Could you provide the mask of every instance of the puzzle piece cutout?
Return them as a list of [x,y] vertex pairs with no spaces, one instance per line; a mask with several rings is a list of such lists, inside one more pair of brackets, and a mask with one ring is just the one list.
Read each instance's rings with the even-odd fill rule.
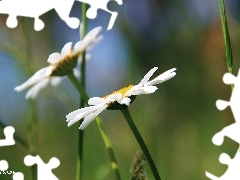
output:
[[234,158],[232,160],[229,155],[225,153],[222,153],[219,158],[219,161],[223,164],[224,164],[228,165],[228,169],[221,177],[217,177],[208,172],[205,172],[207,177],[211,179],[212,180],[239,180],[240,178],[239,168],[240,166],[240,150],[239,148]]
[[[223,82],[226,84],[234,84],[234,86],[231,97],[229,101],[229,102],[222,100],[220,100],[216,101],[216,105],[219,110],[223,110],[227,108],[228,106],[231,108],[235,121],[236,122],[224,128],[213,136],[212,141],[215,145],[219,146],[223,144],[224,140],[224,137],[228,137],[237,142],[240,144],[240,109],[239,111],[240,103],[239,99],[240,95],[240,68],[237,76],[236,77],[230,73],[226,73],[223,77]],[[240,168],[240,150],[239,148],[234,158],[232,160],[226,153],[222,153],[219,158],[219,160],[222,164],[226,164],[228,165],[228,169],[227,170],[221,177],[217,177],[208,172],[206,172],[206,176],[211,179],[214,180],[235,180],[240,179],[239,166]]]
[[[8,14],[9,16],[7,19],[6,23],[9,28],[15,28],[18,24],[17,16],[20,16],[34,18],[34,30],[38,31],[42,30],[45,26],[43,21],[39,17],[52,9],[56,10],[56,11],[61,19],[66,22],[67,25],[75,30],[79,26],[80,22],[78,18],[73,17],[69,17],[70,12],[75,1],[76,0],[60,0],[62,1],[54,0],[2,0],[0,3],[0,14]],[[110,0],[100,0],[102,1],[94,0],[77,0],[77,1],[89,4],[91,7],[86,11],[86,16],[91,19],[95,19],[97,15],[97,9],[101,9],[111,14],[111,16],[108,27],[108,31],[112,28],[115,21],[118,13],[108,10],[107,5]],[[123,3],[122,0],[114,0],[120,5]]]
[[14,145],[15,143],[15,141],[13,137],[14,135],[15,130],[14,127],[10,126],[8,126],[4,128],[4,131],[5,139],[0,139],[0,147],[3,146],[7,146]]
[[212,141],[215,145],[219,146],[223,144],[224,138],[226,136],[238,143],[240,144],[240,123],[234,123],[224,128],[219,132],[214,135]]
[[235,120],[236,122],[224,128],[214,136],[212,140],[215,145],[222,145],[225,136],[226,136],[239,143],[240,145],[240,109],[239,111],[240,103],[239,99],[240,93],[240,69],[237,77],[229,73],[226,73],[223,77],[223,82],[226,84],[234,84],[234,88],[232,92],[232,95],[229,101],[229,102],[222,100],[218,100],[216,101],[216,105],[219,110],[223,110],[227,108],[227,106],[230,106],[231,109]]
[[24,161],[25,165],[30,166],[37,164],[38,166],[38,172],[37,177],[38,175],[38,180],[47,180],[45,179],[54,180],[58,180],[58,178],[52,173],[52,169],[56,168],[60,165],[60,161],[55,157],[51,158],[47,164],[44,163],[40,157],[40,156],[36,155],[38,156],[27,155],[24,159]]
[[1,160],[0,163],[0,171],[6,171],[8,168],[8,162],[5,160]]
[[7,161],[5,160],[1,160],[0,163],[0,171],[3,171],[0,173],[4,175],[5,174],[9,174],[9,173],[13,174],[12,178],[14,179],[12,180],[24,180],[24,175],[20,172],[16,172],[16,173],[12,171],[10,171],[8,172],[7,170],[9,166]]
[[232,110],[235,120],[235,121],[240,123],[240,110],[239,112],[240,103],[239,99],[240,93],[240,70],[239,68],[238,76],[235,77],[233,74],[229,73],[224,74],[223,78],[223,82],[226,84],[234,84],[234,89],[233,87],[232,95],[229,101],[229,102],[222,100],[218,100],[216,103],[216,105],[219,110],[223,110],[228,106],[230,106]]
[[[96,0],[76,0],[90,5],[91,7],[87,10],[86,15],[89,19],[94,19],[96,18],[98,9],[104,10],[105,11],[111,14],[111,16],[108,26],[107,30],[113,29],[112,28],[117,17],[118,13],[113,11],[110,11],[107,7],[108,2],[112,0],[100,0],[102,1]],[[124,4],[123,3],[122,0],[114,0],[120,5]]]
[[72,8],[74,1],[75,0],[66,0],[62,1],[52,0],[3,0],[1,1],[0,2],[0,14],[8,14],[9,16],[6,23],[8,27],[13,28],[15,28],[18,24],[17,16],[22,16],[27,17],[34,18],[34,28],[37,32],[38,31],[42,30],[44,27],[44,22],[38,18],[40,16],[53,9],[55,9],[61,19],[66,22],[69,27],[76,29],[79,25],[79,19],[73,17],[69,17],[70,12]]
[[17,172],[13,174],[13,180],[24,180],[24,176],[21,172]]

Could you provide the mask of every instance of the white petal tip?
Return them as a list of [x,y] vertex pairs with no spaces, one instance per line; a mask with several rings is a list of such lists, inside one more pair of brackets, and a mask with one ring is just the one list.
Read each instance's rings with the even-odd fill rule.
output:
[[80,130],[84,130],[85,128],[86,127],[82,127],[81,124],[79,128]]
[[26,96],[25,97],[26,100],[33,99],[34,99],[34,98]]
[[28,87],[24,87],[20,85],[21,86],[16,86],[14,89],[14,91],[20,92],[26,89]]
[[176,74],[176,72],[173,72],[171,73],[172,75],[173,78]]
[[73,124],[75,124],[70,121],[67,125],[69,127],[73,125]]
[[14,92],[15,91],[19,92],[20,90],[19,86],[18,86],[14,88]]
[[102,26],[100,26],[96,27],[97,30],[100,31],[102,30]]
[[129,106],[131,102],[131,99],[126,97],[121,100],[116,102],[118,102],[120,104]]
[[37,94],[27,93],[25,96],[26,101],[27,100],[31,100],[30,99],[32,100],[36,98]]

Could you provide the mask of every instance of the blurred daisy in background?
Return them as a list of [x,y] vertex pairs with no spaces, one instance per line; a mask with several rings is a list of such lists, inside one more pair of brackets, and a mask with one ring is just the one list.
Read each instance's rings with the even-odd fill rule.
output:
[[[94,45],[100,41],[103,37],[99,34],[102,28],[100,27],[96,27],[89,32],[83,39],[79,41],[72,48],[72,42],[65,44],[60,53],[56,52],[51,54],[48,59],[49,66],[41,69],[37,72],[25,82],[14,89],[18,92],[22,91],[30,87],[32,87],[28,91],[25,97],[27,99],[35,99],[39,92],[49,84],[53,86],[59,85],[64,78],[64,76],[73,71],[76,76],[79,76],[80,72],[76,67],[81,60],[81,56],[85,50],[90,50]],[[81,25],[80,28],[81,30]]]

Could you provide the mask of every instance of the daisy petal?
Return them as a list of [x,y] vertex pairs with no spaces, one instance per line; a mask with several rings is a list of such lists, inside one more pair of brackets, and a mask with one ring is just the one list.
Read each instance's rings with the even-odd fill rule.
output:
[[112,94],[110,95],[106,98],[108,102],[116,101],[117,100],[122,98],[122,94],[120,93],[114,93],[116,94]]
[[84,118],[90,114],[93,110],[95,107],[93,107],[93,108],[82,113],[77,114],[77,116],[73,119],[69,121],[68,126],[69,127],[78,121]]
[[87,51],[88,51],[92,50],[95,46],[96,45],[101,41],[103,40],[104,36],[102,35],[98,36],[93,40],[95,41],[92,41],[90,45],[87,47]]
[[91,107],[87,107],[76,110],[72,112],[67,115],[66,116],[67,120],[66,121],[68,122],[74,119],[78,114],[83,113],[94,108],[93,106],[89,106]]
[[96,116],[108,107],[108,105],[104,104],[103,104],[97,108],[95,112],[90,114],[84,118],[84,120],[80,126],[79,129],[83,130],[93,121]]
[[86,48],[91,42],[91,39],[87,39],[82,41],[77,42],[74,46],[73,53],[76,54],[74,53],[79,53],[83,52]]
[[82,41],[78,41],[74,46],[73,51],[73,53],[78,53],[84,50],[83,42]]
[[158,89],[156,86],[146,86],[142,88],[144,90],[145,94],[150,94],[154,92]]
[[117,100],[118,103],[123,105],[124,104],[128,106],[130,105],[131,99],[126,97],[124,98],[120,99],[122,100]]
[[72,42],[67,42],[69,43],[65,44],[61,51],[61,55],[62,57],[68,55],[71,50],[72,46]]
[[52,86],[58,86],[62,81],[65,77],[59,77],[55,76],[51,78],[51,82],[50,82]]
[[98,97],[93,97],[89,99],[88,102],[89,105],[98,105],[102,103],[105,103],[106,101],[106,99]]
[[44,88],[49,84],[50,80],[51,79],[47,78],[43,80],[36,84],[31,88],[29,89],[25,97],[27,99],[35,99],[36,97],[43,88]]
[[147,83],[146,85],[153,85],[161,83],[166,81],[170,79],[176,75],[176,72],[173,72],[177,69],[176,68],[172,68],[174,69],[171,69],[161,74],[157,77]]
[[158,68],[159,67],[155,67],[151,69],[144,77],[138,85],[141,86],[142,86],[147,83],[147,82],[153,74]]
[[150,94],[154,92],[158,89],[156,86],[145,86],[141,88],[140,88],[132,93],[131,95],[135,95],[146,94]]
[[15,87],[15,89],[14,90],[19,92],[20,91],[21,91],[27,88],[40,81],[44,79],[45,78],[45,74],[48,68],[48,67],[44,68],[43,68],[38,71],[24,83],[22,85]]
[[79,78],[81,74],[78,68],[74,68],[73,71],[74,76],[78,79]]
[[50,54],[48,59],[47,62],[53,65],[57,63],[58,63],[58,61],[63,57],[59,54],[61,53],[56,52],[51,54]]
[[88,38],[95,39],[98,34],[99,34],[102,29],[102,27],[98,26],[100,27],[97,27],[88,32],[86,36],[85,35],[84,39]]
[[[93,29],[89,32],[87,34],[82,40],[76,43],[73,50],[73,54],[80,53],[88,48],[89,48],[90,44],[91,46],[93,45],[100,41],[102,38],[102,36],[97,37],[99,36],[98,35],[102,29],[102,27],[97,27]],[[80,31],[83,29],[82,28],[82,24],[80,27]],[[81,32],[80,32],[80,36],[81,36]]]
[[51,65],[49,66],[48,66],[44,75],[44,77],[49,77],[52,73],[54,68],[55,67]]
[[73,125],[75,123],[81,119],[72,119],[74,120],[69,121],[67,125],[69,127]]
[[96,106],[90,106],[93,107],[88,110],[84,112],[79,114],[72,120],[68,123],[68,126],[72,125],[74,123],[79,120],[83,118],[85,118],[93,113],[97,112],[98,109],[100,109],[98,108],[103,106],[107,104],[106,103],[101,103],[103,104],[100,104]]
[[138,85],[136,85],[134,86],[125,93],[124,96],[128,96],[127,97],[131,96],[133,92],[140,88],[140,86]]

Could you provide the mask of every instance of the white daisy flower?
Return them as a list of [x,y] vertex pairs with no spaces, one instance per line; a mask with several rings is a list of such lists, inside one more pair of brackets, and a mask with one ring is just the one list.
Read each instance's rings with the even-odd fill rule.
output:
[[83,40],[79,41],[75,44],[73,48],[72,47],[72,42],[65,44],[61,51],[61,53],[56,52],[51,54],[48,59],[49,66],[41,69],[38,71],[24,83],[18,86],[13,89],[18,92],[22,91],[30,87],[31,87],[27,93],[25,97],[27,99],[33,99],[37,96],[41,89],[45,88],[49,83],[53,86],[59,85],[62,80],[63,80],[64,76],[73,71],[75,75],[80,73],[75,68],[84,50],[88,49],[90,47],[99,41],[102,37],[103,36],[98,36],[98,35],[102,28],[101,27],[97,27],[92,30],[85,36]]
[[158,68],[154,67],[147,73],[138,85],[130,85],[117,91],[115,91],[111,94],[103,97],[94,97],[89,99],[88,104],[91,106],[83,108],[77,110],[70,113],[66,116],[68,124],[68,128],[70,126],[76,122],[84,118],[83,122],[82,123],[79,128],[79,129],[83,130],[84,129],[93,121],[96,116],[104,110],[107,109],[120,109],[130,105],[131,101],[132,103],[136,97],[136,95],[145,94],[150,94],[154,92],[158,89],[155,85],[161,83],[170,79],[176,75],[176,71],[175,73],[176,68],[171,69],[161,74],[152,80],[149,81],[149,80],[153,74]]

